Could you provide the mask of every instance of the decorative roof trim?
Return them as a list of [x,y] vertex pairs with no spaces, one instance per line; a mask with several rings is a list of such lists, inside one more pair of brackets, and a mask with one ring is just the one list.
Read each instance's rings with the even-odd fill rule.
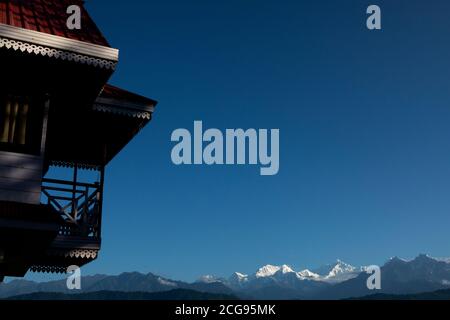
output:
[[63,274],[67,272],[67,268],[66,266],[50,265],[32,265],[29,270],[32,272],[37,273],[52,273]]
[[152,112],[133,109],[126,108],[118,106],[107,104],[95,103],[93,106],[93,110],[96,111],[103,112],[107,112],[122,115],[150,120],[151,118],[151,114]]
[[0,48],[5,47],[8,49],[19,50],[23,52],[33,53],[64,60],[73,61],[98,67],[109,69],[115,69],[118,61],[118,50],[93,44],[89,44],[85,42],[47,34],[40,32],[25,29],[2,24],[0,24]]
[[50,256],[58,256],[67,258],[86,259],[92,259],[92,260],[97,258],[99,250],[89,249],[60,249],[62,250],[55,249],[51,249],[46,253]]
[[[76,165],[72,162],[62,161],[51,160],[49,163],[50,166],[60,167],[71,168],[72,168]],[[101,167],[99,165],[85,164],[81,163],[77,163],[77,167],[78,169],[89,170],[93,170],[100,171]]]
[[0,36],[8,38],[26,42],[62,50],[69,51],[80,54],[113,61],[118,62],[119,56],[119,50],[112,48],[63,37],[26,29],[18,27],[0,24]]
[[[80,262],[84,263],[88,262],[85,260],[95,260],[98,256],[99,250],[89,249],[72,249],[66,250],[64,249],[60,250],[56,249],[52,249],[46,252],[49,257],[53,257],[67,259],[77,259],[81,260]],[[31,272],[47,273],[66,273],[68,267],[70,263],[62,261],[54,264],[41,264],[33,265],[29,268]],[[77,262],[72,261],[71,263],[75,263]]]

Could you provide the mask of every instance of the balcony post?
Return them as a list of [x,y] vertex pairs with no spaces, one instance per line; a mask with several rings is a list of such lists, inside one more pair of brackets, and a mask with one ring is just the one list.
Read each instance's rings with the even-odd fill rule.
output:
[[73,182],[72,202],[72,214],[75,221],[77,220],[77,216],[78,206],[76,202],[77,181],[78,170],[77,163],[74,163]]
[[41,139],[40,152],[41,156],[44,156],[45,154],[47,138],[48,121],[50,105],[50,95],[47,94],[45,98],[44,110],[42,126],[42,134]]
[[99,238],[101,234],[102,220],[102,214],[103,200],[104,182],[105,168],[103,164],[100,169],[100,182],[98,192],[98,206],[99,210],[98,215],[98,228],[97,233],[98,231],[98,236]]

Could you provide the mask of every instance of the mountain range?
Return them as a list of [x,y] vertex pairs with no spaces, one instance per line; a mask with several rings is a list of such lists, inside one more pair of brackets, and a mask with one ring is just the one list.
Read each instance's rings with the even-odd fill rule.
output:
[[243,299],[343,299],[376,295],[409,295],[440,290],[450,289],[450,259],[438,259],[423,254],[411,260],[406,260],[395,257],[388,260],[381,268],[381,290],[369,290],[366,285],[367,280],[370,275],[366,272],[366,267],[356,267],[339,260],[332,264],[326,265],[316,269],[296,271],[287,265],[276,266],[272,265],[263,266],[250,275],[236,272],[226,279],[209,275],[201,277],[197,282],[189,283],[168,279],[151,273],[145,274],[135,272],[125,273],[115,276],[99,275],[82,277],[82,291],[68,291],[65,280],[40,283],[23,280],[14,280],[0,285],[0,299],[36,293],[42,293],[85,294],[98,292],[147,293],[167,292],[175,290],[185,290],[220,295],[233,296]]

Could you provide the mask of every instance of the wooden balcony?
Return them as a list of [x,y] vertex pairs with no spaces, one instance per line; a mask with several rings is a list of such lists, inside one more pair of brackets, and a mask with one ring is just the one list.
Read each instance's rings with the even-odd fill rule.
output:
[[42,182],[42,200],[44,204],[60,215],[61,219],[57,235],[46,250],[44,254],[39,259],[35,259],[30,267],[30,271],[41,272],[65,272],[67,267],[71,265],[81,266],[88,263],[97,258],[101,243],[101,221],[102,183],[84,183],[75,181],[69,181],[44,178]]

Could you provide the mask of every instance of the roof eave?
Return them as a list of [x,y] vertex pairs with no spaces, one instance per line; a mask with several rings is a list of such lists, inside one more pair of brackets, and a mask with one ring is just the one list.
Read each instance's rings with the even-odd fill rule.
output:
[[156,102],[146,104],[134,102],[128,102],[115,99],[98,97],[93,107],[94,110],[119,114],[150,120],[156,106]]
[[4,47],[11,48],[15,50],[27,51],[31,53],[39,54],[57,58],[60,57],[66,60],[72,60],[107,68],[114,69],[119,59],[119,50],[117,49],[67,38],[8,25],[4,24],[0,24],[0,47]]

